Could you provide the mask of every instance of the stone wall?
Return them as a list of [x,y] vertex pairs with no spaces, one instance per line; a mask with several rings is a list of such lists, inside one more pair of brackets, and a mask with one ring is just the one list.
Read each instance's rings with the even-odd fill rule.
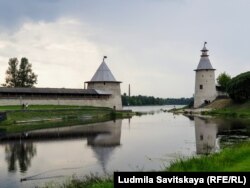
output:
[[5,97],[0,98],[0,106],[7,105],[20,105],[28,103],[30,105],[71,105],[86,106],[107,107],[118,110],[122,110],[121,92],[120,87],[120,82],[89,82],[88,85],[88,89],[94,89],[104,91],[111,94],[110,96],[98,96],[91,98],[87,96],[85,97],[77,97],[79,98],[67,97],[56,98],[54,97],[45,96],[39,97],[41,98],[30,96],[32,97],[25,96],[25,98],[22,98],[18,96],[14,97],[13,96]]
[[120,83],[118,82],[89,82],[88,85],[88,89],[97,89],[109,92],[113,93],[112,94],[109,99],[108,102],[109,103],[108,105],[112,108],[116,108],[118,110],[122,110],[121,92],[120,87]]
[[20,105],[28,103],[30,105],[68,105],[87,106],[106,107],[108,107],[113,108],[113,104],[110,103],[110,98],[101,99],[103,98],[95,99],[64,99],[66,98],[60,99],[61,98],[55,99],[26,99],[14,98],[8,99],[4,98],[6,99],[0,99],[0,106],[7,105]]

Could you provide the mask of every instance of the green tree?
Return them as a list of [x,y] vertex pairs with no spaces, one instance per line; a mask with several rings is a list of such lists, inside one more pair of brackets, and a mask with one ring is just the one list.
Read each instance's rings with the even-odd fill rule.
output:
[[29,62],[27,58],[23,57],[22,59],[21,57],[21,62],[19,66],[19,69],[17,68],[19,63],[17,58],[10,58],[9,62],[9,66],[6,72],[6,83],[1,85],[8,87],[33,87],[37,82],[37,76],[32,70],[32,66]]
[[217,78],[217,82],[221,87],[223,91],[226,91],[229,81],[230,83],[231,77],[231,76],[225,72],[221,73]]
[[186,105],[190,104],[193,100],[193,98],[165,98],[167,99],[156,97],[156,98],[152,96],[144,96],[140,95],[136,96],[132,96],[130,97],[126,95],[126,93],[125,92],[122,96],[122,105],[125,106],[132,105],[130,106],[147,105]]
[[33,66],[29,63],[27,58],[23,57],[22,59],[21,57],[21,62],[19,68],[18,75],[18,79],[19,87],[31,87],[35,84],[37,83],[37,74],[36,76],[34,72],[33,74],[32,67]]
[[227,91],[229,95],[234,101],[239,102],[243,102],[249,99],[250,99],[250,71],[247,72],[243,73],[242,73],[233,78],[232,79],[228,84]]
[[16,87],[18,84],[18,67],[17,69],[18,63],[18,59],[16,58],[10,58],[8,64],[9,66],[6,72],[6,83],[1,85],[8,87]]

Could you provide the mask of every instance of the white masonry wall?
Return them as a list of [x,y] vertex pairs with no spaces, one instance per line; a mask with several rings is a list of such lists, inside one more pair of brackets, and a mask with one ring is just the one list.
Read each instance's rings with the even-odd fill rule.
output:
[[88,85],[88,89],[97,89],[109,92],[113,93],[112,94],[109,99],[107,104],[110,108],[114,108],[114,106],[116,110],[122,110],[122,105],[121,94],[120,83],[118,82],[89,82]]
[[104,99],[101,98],[97,99],[64,99],[66,98],[60,99],[61,98],[55,99],[26,99],[14,98],[8,99],[4,98],[6,99],[0,99],[0,106],[7,105],[20,105],[28,103],[30,105],[67,105],[86,106],[107,107],[113,108],[112,104],[111,106],[110,98]]
[[[200,106],[205,103],[205,100],[212,102],[217,96],[216,88],[215,83],[215,71],[213,70],[198,70],[197,72],[196,70],[195,87],[194,104],[194,108],[198,108]],[[200,85],[202,85],[203,89],[200,89]]]

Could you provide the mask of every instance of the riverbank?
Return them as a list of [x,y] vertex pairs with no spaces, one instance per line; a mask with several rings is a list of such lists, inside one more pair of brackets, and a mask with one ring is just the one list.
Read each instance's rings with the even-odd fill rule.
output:
[[96,107],[71,106],[47,105],[33,105],[35,106],[30,106],[26,109],[21,109],[20,106],[1,106],[0,111],[5,112],[6,114],[6,119],[0,122],[0,133],[3,134],[15,133],[20,132],[24,132],[32,130],[47,128],[68,126],[93,123],[106,121],[118,118],[128,118],[132,116],[134,112],[126,111],[114,111],[110,108]]
[[171,164],[166,170],[167,171],[178,172],[192,172],[194,171],[199,172],[203,171],[204,172],[228,172],[232,171],[235,172],[239,172],[250,171],[250,142],[244,142],[246,143],[237,144],[229,148],[226,148],[219,153],[212,154],[210,155],[204,155],[187,159],[179,159]]
[[[209,155],[196,156],[188,159],[185,158],[174,161],[170,166],[165,169],[165,171],[170,172],[250,172],[250,141],[239,144],[237,144],[229,148],[227,148],[218,153],[216,153]],[[91,177],[91,178],[87,177],[82,180],[73,178],[73,179],[68,181],[61,186],[52,182],[48,183],[45,187],[47,188],[56,187],[62,187],[69,188],[73,187],[100,188],[113,188],[113,181],[110,177],[106,178]]]
[[243,103],[235,103],[230,99],[218,99],[216,100],[210,104],[201,108],[195,108],[197,109],[189,108],[185,107],[180,109],[172,109],[167,112],[170,112],[175,114],[179,114],[198,115],[202,115],[217,116],[222,117],[241,118],[250,118],[250,101],[248,100],[247,102]]
[[247,102],[238,104],[239,103],[233,103],[229,98],[228,100],[229,102],[227,103],[228,105],[224,107],[220,108],[215,108],[212,106],[208,106],[208,108],[212,108],[212,110],[203,112],[200,114],[205,115],[220,116],[224,117],[239,118],[250,118],[250,101],[248,100]]

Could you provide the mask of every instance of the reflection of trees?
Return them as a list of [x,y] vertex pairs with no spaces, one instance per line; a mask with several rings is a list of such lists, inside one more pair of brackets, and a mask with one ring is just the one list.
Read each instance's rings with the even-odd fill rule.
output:
[[28,168],[31,164],[31,160],[36,154],[36,149],[32,142],[18,142],[14,143],[11,143],[5,146],[5,158],[8,164],[8,171],[11,172],[16,171],[17,167],[17,162],[19,165],[20,171],[23,172],[27,171]]

